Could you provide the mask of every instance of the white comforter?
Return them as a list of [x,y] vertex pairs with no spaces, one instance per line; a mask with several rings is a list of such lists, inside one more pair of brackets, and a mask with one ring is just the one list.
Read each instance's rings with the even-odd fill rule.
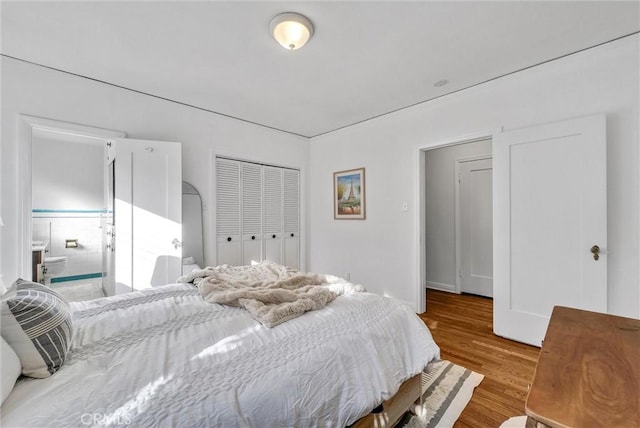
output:
[[47,379],[21,379],[2,406],[2,427],[136,426],[227,427],[343,426],[350,424],[393,395],[404,380],[420,372],[428,362],[439,357],[439,351],[425,325],[406,307],[392,300],[367,293],[344,294],[321,310],[311,312],[271,329],[263,327],[243,310],[204,302],[195,287],[187,284],[175,284],[120,296],[73,304],[76,329],[70,357],[61,370]]

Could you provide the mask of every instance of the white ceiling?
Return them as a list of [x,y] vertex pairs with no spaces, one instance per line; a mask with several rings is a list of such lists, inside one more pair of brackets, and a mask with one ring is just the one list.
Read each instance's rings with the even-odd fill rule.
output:
[[[325,133],[625,36],[640,31],[640,10],[638,1],[565,1],[460,2],[446,1],[373,2],[335,1],[307,2],[236,1],[182,2],[16,2],[2,1],[2,54],[154,95],[233,117],[309,137]],[[268,33],[269,22],[278,12],[293,11],[305,14],[315,25],[315,35],[303,49],[287,52]],[[448,85],[436,88],[433,84],[442,79],[450,80]]]

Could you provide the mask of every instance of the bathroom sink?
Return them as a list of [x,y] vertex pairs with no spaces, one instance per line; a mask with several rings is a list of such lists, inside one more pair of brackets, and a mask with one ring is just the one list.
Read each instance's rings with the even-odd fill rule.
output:
[[43,251],[46,247],[48,245],[48,241],[32,241],[32,251]]

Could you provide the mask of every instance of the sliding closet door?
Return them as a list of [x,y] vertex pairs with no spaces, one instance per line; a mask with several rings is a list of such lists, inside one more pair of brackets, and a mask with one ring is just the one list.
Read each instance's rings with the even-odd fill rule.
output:
[[284,234],[283,242],[284,246],[284,264],[295,269],[299,269],[300,225],[300,211],[299,207],[300,193],[300,175],[298,170],[283,170],[284,208],[284,214],[283,218]]
[[241,200],[240,196],[241,182],[241,167],[240,162],[218,158],[216,162],[216,201],[217,251],[217,264],[242,265],[241,248]]
[[265,259],[277,263],[282,263],[283,259],[282,255],[283,249],[282,243],[283,231],[283,194],[283,169],[274,167],[263,166],[263,180],[264,184],[263,197],[264,220],[263,225],[264,229],[265,251]]

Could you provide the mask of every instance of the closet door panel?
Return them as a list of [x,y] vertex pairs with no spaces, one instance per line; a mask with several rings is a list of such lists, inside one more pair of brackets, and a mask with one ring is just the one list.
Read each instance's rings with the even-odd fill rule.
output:
[[288,235],[284,240],[284,265],[296,269],[300,269],[299,260],[299,245],[300,239],[296,236],[292,237]]
[[263,169],[264,187],[263,198],[264,220],[264,234],[271,234],[276,233],[278,234],[282,232],[282,208],[283,200],[282,196],[283,178],[283,172],[281,168],[264,166]]
[[[241,255],[242,245],[238,235],[235,239],[232,237],[225,238],[218,238],[217,253],[217,265],[227,264],[230,265],[242,265],[242,259]],[[231,242],[227,240],[231,238]]]
[[273,234],[268,237],[268,239],[265,235],[265,255],[264,259],[279,264],[283,264],[282,249],[282,239],[281,234]]
[[217,246],[217,265],[223,264],[238,265],[242,263],[241,222],[241,170],[239,162],[225,159],[216,159],[216,224]]
[[263,224],[264,232],[263,236],[265,241],[265,259],[277,263],[283,263],[283,247],[282,243],[283,221],[283,169],[274,167],[263,166]]
[[299,208],[300,192],[300,180],[299,171],[293,170],[283,170],[283,218],[284,238],[283,242],[284,246],[284,264],[295,269],[299,269],[300,223],[300,212]]
[[257,262],[262,261],[262,166],[258,164],[242,163],[242,243],[243,265],[249,265],[253,262]]
[[243,237],[242,245],[243,249],[243,265],[250,265],[253,263],[260,262],[262,259],[262,240],[256,236],[256,240],[252,240],[251,237]]

